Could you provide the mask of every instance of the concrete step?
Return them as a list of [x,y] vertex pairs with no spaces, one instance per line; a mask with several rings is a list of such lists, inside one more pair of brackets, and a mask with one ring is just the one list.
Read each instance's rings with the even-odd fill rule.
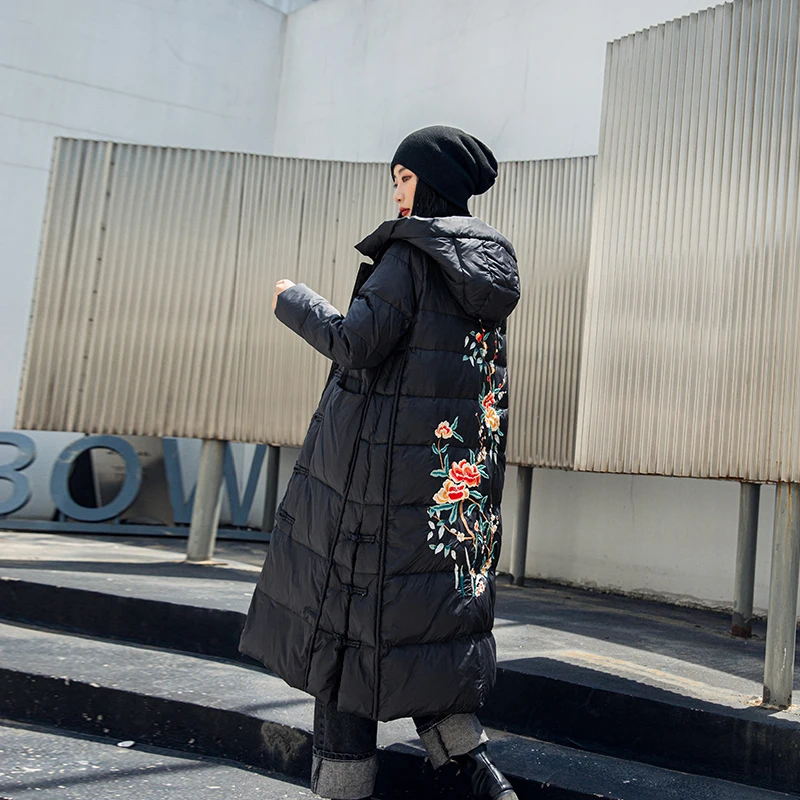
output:
[[[130,741],[199,756],[227,759],[304,781],[309,773],[313,700],[262,670],[221,660],[0,623],[0,717],[24,723],[53,726],[76,733]],[[706,777],[691,775],[545,742],[528,737],[490,729],[492,753],[518,789],[519,798],[618,798],[622,800],[742,800],[789,797],[785,794]],[[381,766],[379,795],[386,798],[417,796],[453,800],[465,796],[456,776],[448,769],[434,775],[424,761],[424,753],[409,720],[400,720],[379,726]]]
[[34,796],[42,800],[119,800],[124,797],[142,800],[291,800],[314,797],[307,787],[239,764],[166,750],[136,743],[130,747],[117,746],[120,740],[75,734],[7,722],[0,725],[0,797],[14,799]]
[[[624,662],[619,659],[625,648],[591,653],[574,647],[583,641],[573,636],[570,648],[544,648],[539,628],[525,623],[523,603],[531,601],[522,593],[501,589],[498,604],[497,640],[500,665],[496,691],[481,716],[484,723],[522,735],[608,755],[782,791],[798,792],[800,768],[800,717],[795,713],[773,713],[749,704],[750,699],[729,686],[715,686],[652,667],[635,666],[641,651],[631,651]],[[0,617],[30,624],[242,662],[236,645],[254,580],[254,571],[228,569],[221,572],[179,564],[166,564],[141,574],[134,571],[110,574],[101,570],[83,573],[17,569],[14,577],[0,578]],[[683,648],[689,636],[718,637],[725,647],[751,644],[726,641],[715,631],[695,631],[679,610],[667,612],[667,623]],[[727,657],[732,664],[741,649]],[[654,617],[647,625],[665,624]],[[648,607],[636,606],[641,617]],[[611,672],[621,664],[620,675]],[[37,580],[19,579],[20,574]]]

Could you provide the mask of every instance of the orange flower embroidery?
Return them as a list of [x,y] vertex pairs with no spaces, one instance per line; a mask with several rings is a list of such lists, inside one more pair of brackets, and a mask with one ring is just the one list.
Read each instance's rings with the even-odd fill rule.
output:
[[449,479],[445,480],[444,484],[434,497],[434,501],[438,504],[442,504],[458,502],[469,496],[469,488],[462,483],[457,483]]
[[465,458],[450,467],[449,476],[454,482],[460,482],[465,484],[470,487],[475,487],[479,485],[481,477],[477,466],[469,462]]
[[435,434],[438,438],[451,438],[453,435],[453,431],[448,421],[441,421],[436,429]]
[[484,419],[486,426],[490,428],[493,431],[498,431],[500,424],[500,419],[498,414],[493,407],[486,408]]
[[490,391],[481,401],[484,408],[488,410],[489,408],[494,406],[495,402],[495,397],[494,392]]

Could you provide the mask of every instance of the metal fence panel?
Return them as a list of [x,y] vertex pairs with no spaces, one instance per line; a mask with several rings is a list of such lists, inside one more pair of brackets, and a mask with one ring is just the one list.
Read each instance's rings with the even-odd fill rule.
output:
[[474,213],[505,233],[514,245],[520,264],[522,292],[520,303],[508,322],[508,339],[510,387],[510,433],[507,455],[509,462],[539,467],[568,468],[573,467],[579,364],[586,277],[588,267],[595,157],[502,163],[497,189],[475,200]]
[[575,465],[583,470],[773,481],[800,481],[800,413],[796,372],[800,357],[800,88],[800,4],[793,0],[745,0],[716,7],[610,43],[608,50],[584,335]]
[[[136,435],[177,436],[300,445],[329,366],[327,360],[274,320],[270,306],[275,281],[283,276],[309,284],[343,310],[347,305],[360,256],[352,245],[393,213],[388,165],[318,161],[60,139],[57,143],[17,423],[18,427]],[[594,157],[568,160],[502,163],[497,189],[476,201],[474,211],[511,238],[519,256],[523,297],[509,324],[512,423],[508,454],[509,462],[568,468],[572,465],[581,320],[588,253]]]

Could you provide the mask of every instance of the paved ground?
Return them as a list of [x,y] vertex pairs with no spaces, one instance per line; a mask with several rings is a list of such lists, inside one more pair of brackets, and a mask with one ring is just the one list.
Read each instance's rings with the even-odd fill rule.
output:
[[[725,614],[573,589],[539,582],[521,589],[501,584],[498,592],[496,634],[499,662],[514,669],[571,676],[618,689],[663,693],[666,700],[675,697],[700,700],[739,709],[759,704],[763,669],[765,626],[756,621],[753,640],[745,641],[729,635],[730,618]],[[248,543],[219,542],[214,567],[184,564],[185,540],[134,537],[90,537],[0,532],[0,576],[95,590],[227,610],[246,611],[266,546]],[[800,669],[796,670],[795,701],[800,704]],[[800,707],[787,716],[800,721]]]
[[[708,742],[723,737],[727,753],[740,750],[735,732],[752,722],[753,770],[762,763],[761,786],[792,788],[794,771],[784,768],[780,784],[771,779],[776,749],[788,747],[779,763],[792,765],[800,708],[781,714],[759,708],[765,628],[759,623],[750,642],[729,636],[729,615],[538,583],[519,589],[499,580],[495,636],[505,689],[495,697],[498,725],[516,733],[492,732],[492,745],[508,773],[528,781],[523,798],[539,796],[537,786],[555,787],[553,798],[608,796],[621,800],[726,800],[776,796],[773,792],[726,783],[703,775],[750,779],[756,772],[716,771],[702,755]],[[86,636],[16,624],[0,624],[0,665],[17,688],[4,695],[37,705],[46,692],[49,715],[32,715],[8,704],[8,716],[49,724],[63,718],[64,726],[100,736],[140,739],[133,749],[117,748],[115,742],[0,723],[0,799],[25,797],[82,798],[214,798],[226,791],[230,798],[311,798],[308,788],[242,766],[145,747],[140,742],[181,749],[210,718],[209,730],[220,732],[226,724],[225,744],[251,724],[245,744],[258,741],[265,724],[296,733],[297,745],[310,746],[311,700],[261,669],[234,663],[235,643],[220,657],[191,656],[172,641],[149,648],[95,637],[117,635],[66,621]],[[8,614],[7,618],[33,622],[58,617],[49,613],[79,597],[77,610],[92,617],[96,596],[55,587],[117,595],[115,624],[139,619],[128,599],[166,603],[159,607],[207,642],[211,620],[224,633],[247,608],[265,551],[261,545],[221,542],[212,565],[189,565],[182,559],[186,541],[143,538],[92,537],[0,532],[0,583],[10,604],[26,597],[18,609],[34,609],[37,596],[44,604],[30,616]],[[419,742],[408,720],[380,726],[380,742],[421,760]],[[243,758],[224,748],[186,745],[188,749],[262,766],[261,750]],[[624,736],[592,728],[592,718],[602,729],[615,714],[621,732],[643,711],[630,743]],[[661,732],[652,750],[646,742],[655,718],[674,721],[670,743]],[[698,753],[694,776],[661,768],[685,769],[686,747]],[[105,713],[109,698],[126,705],[112,724]],[[298,776],[306,773],[288,763],[270,762],[273,767]],[[522,694],[534,719],[516,719]],[[178,738],[162,733],[182,724]],[[406,766],[394,765],[407,781]],[[669,743],[672,760],[661,757]]]
[[184,800],[298,800],[314,797],[309,789],[254,770],[213,760],[187,756],[136,744],[131,747],[119,747],[115,741],[53,732],[16,724],[0,724],[0,798],[50,800]]

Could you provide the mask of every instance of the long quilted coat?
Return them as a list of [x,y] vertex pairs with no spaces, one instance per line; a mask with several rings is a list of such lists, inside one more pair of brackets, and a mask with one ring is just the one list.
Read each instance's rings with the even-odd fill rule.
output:
[[295,687],[328,701],[337,697],[338,709],[380,721],[406,716],[477,711],[494,684],[496,656],[493,634],[496,565],[501,543],[501,501],[504,478],[509,386],[506,366],[505,321],[519,300],[519,279],[513,247],[499,232],[473,217],[409,218],[386,221],[356,247],[377,263],[361,265],[348,312],[344,315],[302,282],[279,294],[275,312],[280,320],[334,362],[278,510],[266,559],[249,610],[239,647]]

